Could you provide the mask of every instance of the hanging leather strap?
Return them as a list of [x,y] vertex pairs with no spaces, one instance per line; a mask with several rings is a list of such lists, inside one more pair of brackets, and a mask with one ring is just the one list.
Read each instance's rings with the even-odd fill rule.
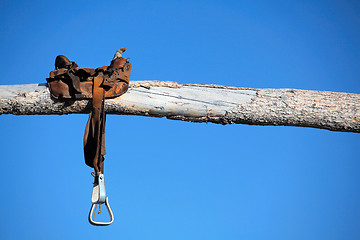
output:
[[105,123],[106,117],[104,107],[105,95],[105,91],[102,85],[104,80],[104,76],[101,72],[93,78],[92,105],[92,110],[89,117],[85,130],[84,139],[84,155],[86,164],[91,167],[95,169],[95,173],[104,173],[104,155],[106,154],[105,145]]

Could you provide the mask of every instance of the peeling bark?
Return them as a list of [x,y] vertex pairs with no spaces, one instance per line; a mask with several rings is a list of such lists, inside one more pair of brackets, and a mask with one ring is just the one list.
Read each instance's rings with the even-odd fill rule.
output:
[[[216,85],[180,84],[175,82],[157,81],[132,81],[127,93],[120,97],[106,100],[105,109],[108,114],[131,115],[137,115],[155,117],[166,117],[170,119],[197,122],[209,122],[223,124],[281,125],[319,128],[335,131],[360,132],[360,95],[356,94],[333,92],[286,89],[257,89],[230,87]],[[0,85],[0,114],[29,115],[45,115],[83,113],[89,113],[90,107],[88,100],[62,102],[50,98],[50,94],[46,84],[28,84],[24,85]]]

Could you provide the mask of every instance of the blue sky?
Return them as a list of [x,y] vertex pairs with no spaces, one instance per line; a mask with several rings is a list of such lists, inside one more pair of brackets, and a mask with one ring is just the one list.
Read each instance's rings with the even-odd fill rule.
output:
[[[1,115],[0,119],[2,160],[0,239],[74,239],[87,238],[130,239],[323,239],[360,239],[360,188],[359,134],[335,132],[311,128],[205,124],[132,116],[107,116],[105,176],[108,196],[115,215],[115,221],[110,227],[94,227],[87,222],[92,184],[91,169],[84,164],[81,142],[88,115],[40,116],[19,116]],[[157,80],[261,88],[289,88],[360,93],[360,3],[355,1],[192,1],[62,1],[57,3],[36,1],[0,1],[0,65],[1,73],[0,84],[44,83],[57,55],[62,54],[77,62],[80,67],[95,67],[107,65],[118,48],[127,47],[126,57],[130,57],[133,65],[131,80]]]

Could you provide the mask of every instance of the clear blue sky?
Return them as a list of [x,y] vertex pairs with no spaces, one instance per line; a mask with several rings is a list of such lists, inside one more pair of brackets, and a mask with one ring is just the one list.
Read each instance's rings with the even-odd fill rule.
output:
[[[360,239],[360,135],[308,128],[203,124],[133,116],[107,116],[107,151],[105,169],[107,191],[116,219],[110,227],[94,227],[87,222],[92,184],[91,169],[84,164],[81,142],[88,115],[46,116],[17,116],[1,115],[0,120],[1,135],[0,139],[2,180],[0,184],[0,239],[124,239],[185,240],[282,239],[303,240]],[[107,65],[118,47],[127,47],[126,57],[130,57],[133,65],[132,80],[168,80],[183,83],[208,83],[242,87],[269,88],[290,88],[360,93],[360,1],[209,1],[186,1],[46,1],[0,1],[0,84],[44,83],[57,55],[62,53],[83,67],[95,67]]]

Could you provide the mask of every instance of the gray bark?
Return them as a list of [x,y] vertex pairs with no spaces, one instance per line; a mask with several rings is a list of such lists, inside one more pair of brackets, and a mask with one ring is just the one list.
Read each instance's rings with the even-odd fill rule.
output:
[[[182,84],[173,82],[151,81],[132,81],[127,93],[120,97],[106,100],[105,106],[107,114],[134,115],[157,117],[165,117],[171,119],[195,122],[209,122],[223,124],[281,125],[319,128],[335,131],[360,132],[360,95],[348,93],[286,89],[257,89],[228,87],[216,85]],[[69,114],[78,113],[89,113],[90,105],[88,100],[72,101],[63,102],[52,99],[46,84],[28,84],[24,85],[0,85],[0,114],[31,115]]]

